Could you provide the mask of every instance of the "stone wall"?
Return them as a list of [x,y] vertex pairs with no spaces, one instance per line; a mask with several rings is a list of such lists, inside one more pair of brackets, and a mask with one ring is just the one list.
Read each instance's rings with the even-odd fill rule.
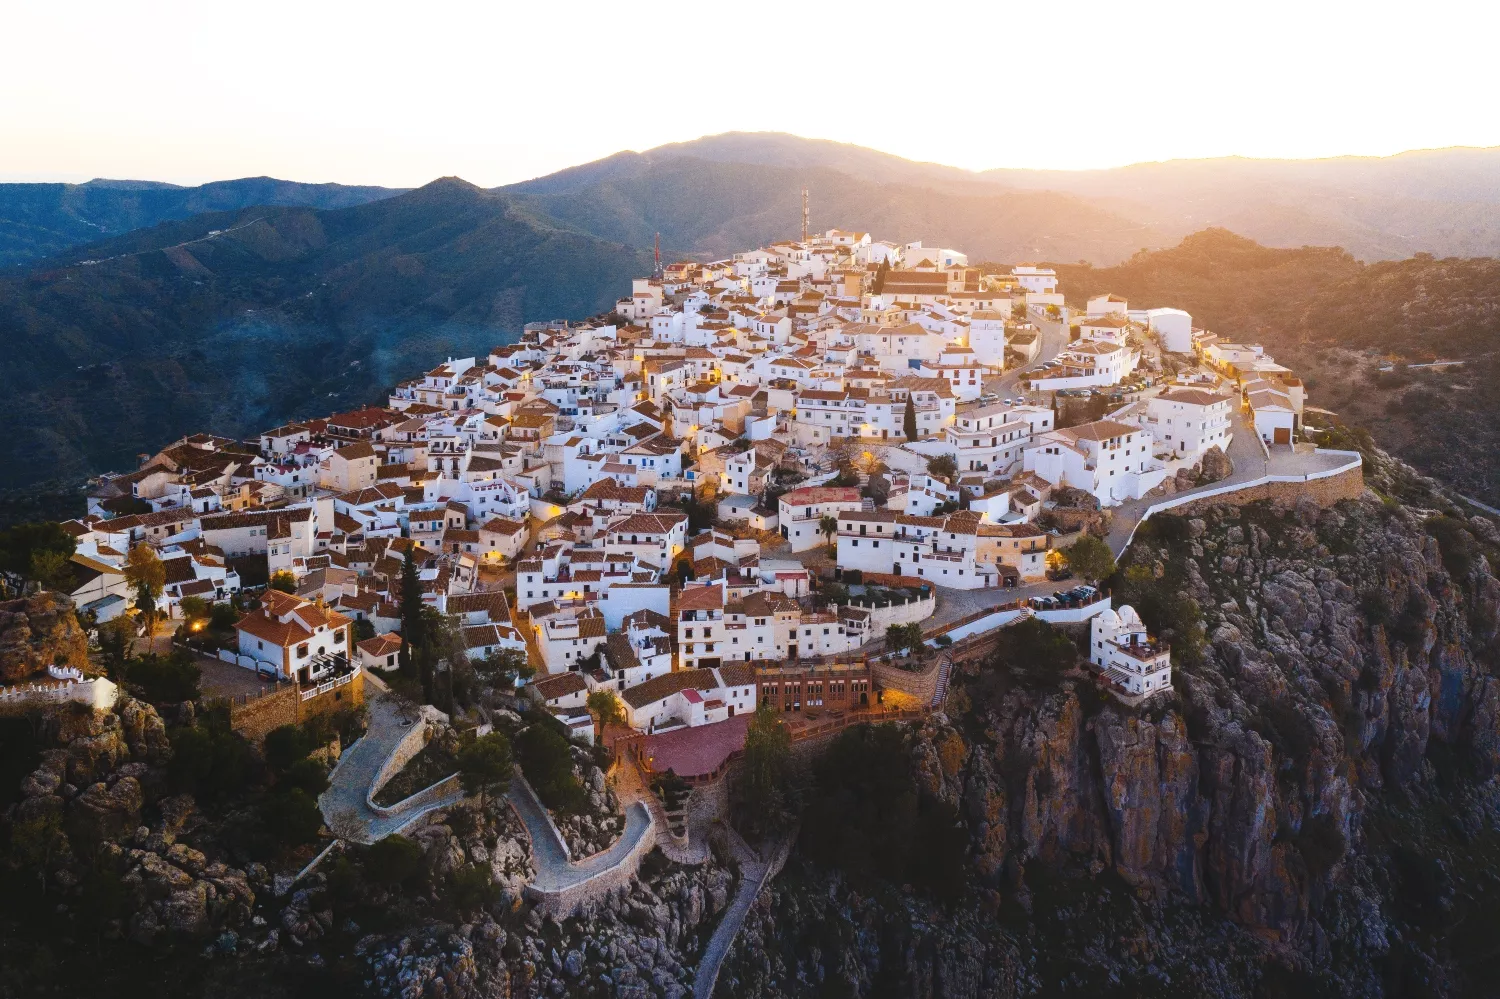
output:
[[431,727],[435,720],[447,721],[447,716],[433,707],[423,705],[419,719],[408,728],[378,771],[367,792],[367,803],[371,809],[379,811],[381,806],[375,804],[374,795],[414,757],[426,746],[430,737]]
[[926,704],[930,704],[936,693],[942,656],[931,656],[923,672],[917,673],[900,669],[888,661],[871,661],[870,666],[873,680],[880,688],[897,690],[907,694]]
[[231,728],[253,744],[259,746],[270,731],[283,725],[294,725],[298,723],[300,694],[295,684],[283,684],[277,689],[254,698],[246,698],[243,702],[237,698],[229,700]]
[[1214,506],[1245,504],[1265,500],[1278,507],[1291,509],[1303,496],[1310,497],[1322,507],[1327,507],[1343,500],[1358,498],[1365,490],[1361,465],[1325,477],[1299,481],[1271,481],[1256,483],[1229,493],[1192,500],[1171,509],[1171,513],[1185,515],[1201,511]]

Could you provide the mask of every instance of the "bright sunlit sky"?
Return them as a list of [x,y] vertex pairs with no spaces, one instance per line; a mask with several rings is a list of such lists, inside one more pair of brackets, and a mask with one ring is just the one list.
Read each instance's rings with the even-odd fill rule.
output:
[[414,186],[446,174],[494,187],[607,155],[730,130],[775,130],[856,143],[908,157],[968,167],[1095,168],[1151,160],[1228,155],[1301,158],[1457,145],[1500,145],[1493,63],[1487,50],[1500,26],[1500,3],[1431,1],[1418,5],[1369,2],[996,2],[902,3],[753,0],[745,3],[377,2],[4,0],[0,15],[7,41],[0,65],[0,181],[148,178],[186,184],[264,174],[301,181]]

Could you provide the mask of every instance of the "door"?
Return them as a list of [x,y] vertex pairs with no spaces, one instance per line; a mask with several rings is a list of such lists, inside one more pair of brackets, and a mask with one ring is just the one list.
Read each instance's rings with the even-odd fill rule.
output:
[[1274,429],[1274,444],[1291,444],[1290,437],[1291,433],[1290,428],[1279,427]]

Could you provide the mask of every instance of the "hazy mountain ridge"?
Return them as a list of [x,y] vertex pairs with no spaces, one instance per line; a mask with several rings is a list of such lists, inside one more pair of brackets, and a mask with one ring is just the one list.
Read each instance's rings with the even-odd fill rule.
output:
[[1070,196],[1046,191],[1010,191],[978,183],[942,187],[870,181],[824,166],[775,166],[653,154],[623,154],[534,181],[499,189],[539,215],[609,239],[648,247],[658,231],[666,252],[713,258],[800,234],[802,188],[809,190],[813,229],[839,228],[868,230],[892,240],[916,240],[963,249],[974,259],[1014,259],[1040,256],[1113,261],[1163,237],[1156,231]]
[[448,354],[473,354],[515,335],[524,322],[540,318],[585,317],[608,309],[621,288],[651,265],[644,253],[542,225],[518,212],[507,198],[449,179],[395,198],[337,210],[262,207],[212,214],[127,234],[72,254],[101,263],[80,265],[61,260],[25,275],[0,278],[0,323],[8,348],[0,364],[0,384],[13,398],[10,430],[1,446],[5,487],[78,480],[91,473],[130,465],[135,454],[199,429],[240,436],[281,420],[377,400],[394,380],[415,375]]
[[254,205],[289,206],[329,209],[361,204],[402,193],[396,189],[328,184],[310,184],[259,177],[182,187],[153,181],[96,180],[83,184],[0,184],[0,269],[28,264],[102,238],[208,212],[234,211]]
[[[507,188],[519,194],[558,194],[604,183],[619,198],[632,199],[624,179],[681,170],[672,160],[744,165],[789,172],[779,182],[794,191],[780,194],[777,204],[788,204],[824,169],[846,176],[845,188],[894,185],[978,198],[1047,191],[1067,199],[1055,203],[1061,232],[1018,229],[1005,235],[1014,246],[1033,247],[1029,254],[1110,265],[1139,248],[1161,248],[1205,227],[1223,226],[1272,246],[1339,245],[1365,260],[1395,259],[1426,251],[1438,256],[1500,255],[1500,148],[1419,150],[1388,157],[1341,157],[1317,160],[1259,160],[1240,157],[1170,161],[1091,171],[1013,170],[976,171],[910,160],[858,146],[775,133],[725,133],[635,153],[622,153]],[[814,226],[867,226],[837,214],[849,207],[833,192],[813,192]],[[978,257],[1003,258],[983,236],[978,244],[960,247]],[[743,238],[758,230],[749,224],[730,227],[724,235]],[[638,199],[629,203],[649,219],[648,203]],[[910,192],[892,191],[892,201],[910,202]],[[693,243],[685,243],[684,251],[714,252]],[[800,219],[800,206],[792,205],[791,226]]]

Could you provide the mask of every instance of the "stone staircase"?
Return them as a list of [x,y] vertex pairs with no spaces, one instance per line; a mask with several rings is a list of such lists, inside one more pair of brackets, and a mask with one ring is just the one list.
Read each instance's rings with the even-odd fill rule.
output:
[[945,700],[953,667],[951,656],[944,655],[939,665],[939,675],[931,704],[934,708],[941,706]]

